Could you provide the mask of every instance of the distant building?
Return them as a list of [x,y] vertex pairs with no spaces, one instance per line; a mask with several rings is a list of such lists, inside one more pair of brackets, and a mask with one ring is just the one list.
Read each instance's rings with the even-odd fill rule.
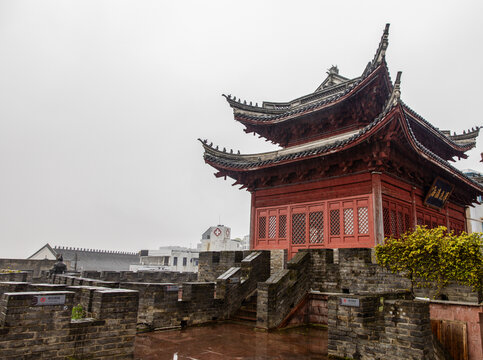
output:
[[140,255],[140,263],[136,265],[130,265],[130,271],[167,271],[190,272],[198,272],[198,267],[199,253],[197,250],[176,246],[168,246],[166,247],[161,247],[157,250],[141,250]]
[[[466,211],[467,223],[467,233],[478,232],[483,232],[483,196],[480,195],[478,198],[479,205],[475,205],[474,207],[468,207]],[[471,169],[463,170],[464,174],[476,182],[483,185],[483,174]]]
[[249,248],[249,242],[246,242],[246,236],[242,239],[238,238],[234,239],[231,239],[231,229],[223,225],[217,225],[209,228],[202,234],[202,238],[200,242],[197,247],[199,251],[215,251],[238,250],[245,250]]
[[42,259],[55,260],[57,255],[62,254],[64,263],[67,265],[68,270],[73,271],[95,270],[100,271],[128,271],[131,264],[139,264],[140,258],[138,253],[118,251],[101,250],[67,247],[57,247],[52,248],[49,244],[46,244],[27,259],[33,259],[40,260]]

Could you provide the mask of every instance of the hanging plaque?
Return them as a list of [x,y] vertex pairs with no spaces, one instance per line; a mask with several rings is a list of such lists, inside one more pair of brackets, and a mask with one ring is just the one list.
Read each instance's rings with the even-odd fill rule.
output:
[[437,209],[441,209],[445,204],[447,200],[450,196],[455,186],[439,177],[437,177],[434,181],[428,192],[424,201],[425,206],[426,205]]

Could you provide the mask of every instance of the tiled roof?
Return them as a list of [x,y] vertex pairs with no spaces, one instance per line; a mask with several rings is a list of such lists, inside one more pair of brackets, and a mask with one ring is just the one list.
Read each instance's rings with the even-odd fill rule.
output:
[[411,138],[422,153],[426,155],[431,159],[433,163],[437,163],[438,164],[454,175],[455,175],[471,185],[478,188],[480,192],[483,192],[483,186],[453,166],[447,161],[443,159],[424,146],[421,142],[419,142],[414,133],[410,125],[408,117],[408,113],[404,112],[404,119],[406,123]]
[[385,110],[372,122],[360,130],[350,132],[342,134],[326,139],[324,139],[271,152],[249,155],[233,154],[220,151],[214,148],[211,144],[209,146],[207,141],[201,141],[205,149],[205,153],[204,157],[207,162],[220,165],[225,168],[240,169],[253,169],[270,165],[311,157],[324,155],[328,153],[337,151],[341,148],[350,145],[367,133],[382,121],[388,113],[392,110],[393,106],[386,106]]
[[[452,137],[448,136],[444,133],[434,126],[406,104],[402,102],[403,107],[404,107],[406,112],[407,112],[414,118],[415,118],[427,128],[429,129],[441,139],[455,149],[459,150],[464,152],[467,151],[475,146],[476,142],[474,142],[463,144],[455,142]],[[478,134],[477,132],[475,138]]]
[[241,121],[246,120],[254,121],[262,123],[267,122],[275,122],[289,118],[308,111],[315,111],[336,102],[342,98],[357,90],[358,86],[374,73],[378,69],[382,66],[387,70],[387,65],[385,61],[385,54],[388,44],[388,39],[389,23],[386,26],[374,58],[368,64],[360,77],[356,78],[319,90],[319,87],[315,92],[296,99],[286,103],[266,102],[260,107],[257,105],[247,104],[245,99],[242,104],[241,99],[232,98],[231,95],[223,95],[234,110],[236,119]]
[[[419,151],[425,155],[431,162],[435,163],[470,185],[477,188],[479,191],[483,191],[483,187],[427,148],[416,138],[409,122],[409,116],[414,117],[415,113],[408,108],[398,97],[391,96],[387,103],[383,112],[372,122],[363,128],[355,132],[342,134],[328,139],[318,140],[311,143],[290,147],[285,149],[266,153],[248,155],[234,154],[229,154],[215,149],[206,142],[202,142],[205,149],[205,161],[216,168],[221,168],[236,171],[249,171],[264,167],[276,166],[288,162],[305,160],[309,158],[327,155],[355,145],[361,137],[367,134],[372,135],[373,129],[383,121],[391,121],[392,117],[387,116],[394,109],[399,106],[403,115],[408,131],[409,136]],[[436,128],[432,127],[434,130],[440,132]]]

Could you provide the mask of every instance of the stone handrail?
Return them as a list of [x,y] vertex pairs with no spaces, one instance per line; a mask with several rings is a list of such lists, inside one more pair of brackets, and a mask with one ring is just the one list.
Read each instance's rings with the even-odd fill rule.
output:
[[284,269],[274,274],[266,281],[258,284],[257,317],[257,327],[268,329],[276,328],[290,312],[303,298],[310,288],[310,276],[309,272],[311,259],[309,253],[305,251],[299,251],[287,264],[287,269]]

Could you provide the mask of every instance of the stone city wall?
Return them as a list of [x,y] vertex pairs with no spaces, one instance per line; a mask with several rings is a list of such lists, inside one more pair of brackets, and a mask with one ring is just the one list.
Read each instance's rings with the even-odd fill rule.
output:
[[[75,291],[6,292],[1,296],[0,305],[0,358],[7,360],[24,358],[41,359],[64,359],[68,358],[83,359],[87,358],[92,359],[133,359],[134,342],[138,304],[138,295],[136,291],[117,289],[97,289],[92,296],[90,317],[78,320],[71,320],[72,309],[76,295]],[[56,305],[34,305],[33,297],[65,297],[65,301],[58,301]]]
[[269,278],[270,274],[271,257],[269,251],[258,251],[252,253],[242,260],[241,267],[232,267],[223,274],[218,277],[216,285],[216,298],[223,300],[222,314],[219,317],[226,319],[230,317],[241,307],[243,300],[256,290],[259,282],[263,282]]
[[[331,249],[300,250],[293,259],[288,262],[286,269],[274,274],[264,283],[258,285],[257,327],[269,329],[302,324],[324,324],[326,311],[324,296],[348,294],[347,296],[373,296],[378,299],[382,296],[389,301],[389,295],[408,291],[411,285],[409,280],[397,274],[393,274],[374,263],[372,249],[338,249],[338,264],[334,263],[333,253]],[[455,284],[441,290],[442,297],[465,302],[459,305],[454,304],[452,312],[459,315],[457,321],[465,322],[468,330],[468,346],[474,349],[477,345],[481,350],[481,337],[483,317],[480,310],[473,310],[471,320],[464,308],[473,305],[480,309],[477,305],[481,295],[467,287]],[[433,359],[422,354],[427,350],[418,349],[417,337],[409,336],[403,345],[404,331],[399,332],[403,337],[391,338],[390,333],[396,331],[386,324],[388,334],[383,338],[385,346],[400,345],[399,355],[409,359]],[[353,348],[348,339],[352,335],[357,339],[358,330],[352,329],[347,338],[339,355],[357,358],[359,351],[376,346],[368,343],[363,344],[362,350]],[[447,311],[437,310],[430,313],[433,320],[437,319],[435,314],[439,314],[441,320],[457,319]],[[434,296],[434,290],[415,288],[415,295],[421,297]],[[432,341],[437,345],[432,346],[428,353],[442,357],[438,341]],[[368,327],[364,327],[364,331],[375,327],[382,326],[380,322],[370,320],[367,324],[372,324]],[[380,359],[386,358],[382,347],[365,352],[379,351]],[[366,304],[360,311],[371,311],[370,306]],[[403,308],[411,309],[410,302],[403,304]],[[469,359],[481,359],[480,355],[472,355]],[[448,349],[453,345],[444,342]],[[429,318],[429,311],[423,318]],[[333,324],[329,323],[329,329],[333,328]],[[318,294],[316,300],[313,294]],[[365,303],[370,298],[364,298]],[[368,336],[365,331],[362,336]],[[366,359],[372,358],[367,354]],[[373,316],[368,314],[359,316]],[[409,321],[407,318],[400,321]],[[352,343],[358,344],[357,340]]]
[[257,327],[261,328],[270,329],[277,327],[285,318],[299,303],[310,289],[311,277],[311,258],[309,253],[304,251],[299,251],[287,264],[287,268],[271,275],[267,281],[258,284],[257,313]]
[[66,290],[66,286],[59,284],[41,284],[24,282],[12,281],[0,281],[0,295],[7,292],[21,292],[30,291],[28,292],[37,291],[61,291]]
[[25,271],[14,271],[12,272],[0,272],[0,281],[5,281],[22,282],[26,282],[29,277],[29,273]]
[[[27,280],[30,281],[34,278],[40,277],[42,271],[46,271],[50,270],[53,266],[57,260],[49,260],[45,259],[43,260],[21,259],[0,259],[0,269],[8,269],[15,270],[26,271],[30,274]],[[1,280],[4,281],[4,279]]]
[[[100,272],[86,271],[79,274],[90,278],[68,274],[57,274],[50,277],[50,281],[57,286],[62,286],[66,289],[73,289],[82,296],[76,295],[75,302],[81,304],[84,309],[90,309],[90,300],[97,289],[106,287],[114,289],[123,288],[139,291],[139,305],[137,322],[151,328],[164,328],[198,324],[215,320],[229,318],[241,305],[242,301],[256,289],[258,283],[264,281],[269,277],[270,269],[270,251],[249,252],[229,251],[227,252],[209,252],[201,256],[200,264],[206,264],[210,262],[215,264],[213,271],[206,270],[201,278],[211,278],[223,269],[232,264],[239,264],[239,267],[229,267],[212,282],[179,281],[185,279],[191,279],[193,274],[187,273],[161,272]],[[238,258],[244,254],[248,256],[241,260]],[[12,283],[3,287],[16,287]],[[141,280],[143,281],[124,281],[128,279]],[[167,279],[174,280],[170,282],[162,281]],[[146,282],[146,280],[156,280],[153,282]]]
[[222,301],[215,299],[214,295],[215,289],[215,283],[209,282],[194,282],[192,283],[183,283],[183,290],[181,299],[178,298],[178,286],[175,284],[162,284],[162,291],[156,293],[154,301],[155,301],[152,313],[152,323],[150,324],[152,328],[180,327],[195,325],[217,320],[219,316],[222,305]]
[[199,256],[198,275],[198,281],[202,282],[215,281],[222,274],[232,267],[240,267],[243,259],[251,253],[251,251],[208,251],[206,252],[200,252]]
[[223,274],[218,277],[217,282],[186,282],[181,284],[169,283],[121,283],[122,287],[138,290],[140,295],[138,322],[145,324],[152,328],[164,328],[195,325],[216,320],[227,319],[238,309],[245,298],[256,289],[258,282],[267,280],[270,269],[270,253],[265,251],[252,253],[240,262],[241,267],[234,267],[229,269]]
[[323,293],[315,291],[311,291],[306,296],[299,304],[284,320],[278,327],[284,328],[318,324],[317,325],[328,325],[328,301],[329,293]]
[[274,249],[270,250],[270,274],[274,274],[274,273],[279,271],[285,269],[288,260],[287,253],[287,249]]
[[[365,294],[372,294],[402,291],[410,289],[411,285],[410,280],[399,275],[394,274],[374,263],[372,249],[350,249],[339,249],[338,254],[339,264],[334,263],[333,249],[319,249],[301,250],[287,264],[287,268],[271,275],[267,282],[259,285],[259,299],[260,305],[257,309],[260,320],[257,326],[267,328],[278,327],[309,290],[325,292]],[[452,284],[442,290],[440,296],[453,301],[460,301],[478,303],[482,296],[467,286]],[[433,289],[415,288],[415,295],[419,297],[433,297],[435,293]]]
[[107,281],[122,282],[136,282],[159,283],[178,283],[196,281],[197,279],[197,274],[192,272],[157,271],[140,271],[136,272],[128,271],[118,271],[120,272],[112,271],[82,271],[80,277]]
[[329,357],[337,359],[384,360],[398,360],[402,359],[421,360],[442,360],[449,359],[447,354],[435,339],[432,333],[429,312],[429,305],[428,301],[406,300],[410,293],[393,293],[374,296],[357,295],[351,294],[344,297],[340,295],[329,297],[328,306],[328,351]]

